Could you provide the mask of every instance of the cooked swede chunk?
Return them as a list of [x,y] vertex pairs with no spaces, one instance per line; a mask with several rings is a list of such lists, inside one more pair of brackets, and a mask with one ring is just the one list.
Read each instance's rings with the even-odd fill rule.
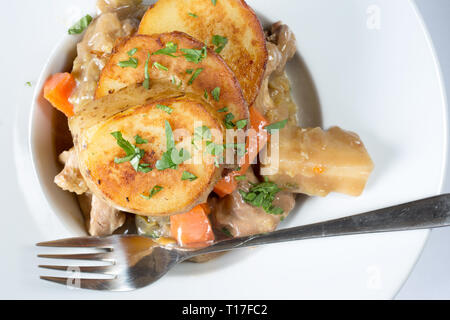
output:
[[[325,196],[332,192],[336,192],[354,196],[358,196],[363,192],[374,165],[365,147],[357,134],[343,130],[337,127],[333,127],[326,132],[319,128],[312,129],[288,128],[280,130],[279,157],[279,168],[277,174],[268,177],[280,186],[292,192],[305,194],[313,196]],[[262,166],[268,168],[268,164]]]
[[142,19],[138,33],[143,34],[153,34],[176,31],[184,32],[213,48],[220,54],[233,71],[240,83],[246,100],[250,106],[258,94],[265,70],[268,56],[265,44],[265,35],[259,20],[253,10],[242,0],[236,0],[218,1],[214,3],[210,0],[160,0],[152,5]]

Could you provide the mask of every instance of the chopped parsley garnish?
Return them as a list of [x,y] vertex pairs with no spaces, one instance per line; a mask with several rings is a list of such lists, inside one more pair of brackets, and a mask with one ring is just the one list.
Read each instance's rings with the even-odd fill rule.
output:
[[165,113],[171,114],[173,111],[173,109],[165,105],[163,105],[157,104],[156,107],[161,110],[167,112]]
[[235,128],[235,124],[231,121],[236,117],[231,113],[227,113],[224,120],[224,124],[226,128],[227,129],[233,129]]
[[232,233],[225,227],[224,226],[221,230],[225,235],[231,238],[233,237]]
[[82,18],[68,30],[68,34],[70,35],[81,34],[89,25],[92,21],[93,19],[90,15],[86,15],[86,16]]
[[212,4],[215,6],[216,6],[217,0],[211,0]]
[[224,107],[226,108],[223,108],[217,111],[220,113],[228,112],[229,111],[228,107]]
[[221,89],[220,87],[217,87],[211,92],[213,97],[215,101],[219,102],[220,101],[220,97]]
[[117,65],[122,68],[131,67],[136,69],[138,66],[138,59],[136,58],[131,57],[129,60],[124,61],[120,61]]
[[144,88],[149,89],[150,87],[150,82],[149,69],[150,53],[148,53],[148,56],[146,61],[144,70],[145,74],[145,78],[143,84]]
[[150,165],[148,164],[139,164],[138,171],[138,172],[147,173],[151,172],[154,169],[150,168]]
[[192,181],[196,180],[198,177],[191,173],[187,171],[184,171],[182,175],[182,180],[185,181],[185,180]]
[[168,68],[161,64],[157,62],[154,62],[153,65],[153,67],[157,68],[158,70],[167,71],[168,71]]
[[207,141],[206,144],[206,152],[211,155],[216,156],[221,156],[223,153],[225,149],[224,145],[220,145],[215,143],[211,141]]
[[209,95],[207,90],[205,88],[204,93],[204,98],[208,100],[209,99]]
[[141,195],[141,197],[147,200],[149,200],[158,193],[163,190],[163,187],[159,186],[155,186],[155,188],[154,186],[150,192],[149,191],[149,196]]
[[133,55],[137,53],[138,49],[136,48],[135,48],[131,49],[131,50],[127,52],[128,56],[132,57]]
[[257,184],[253,184],[248,193],[242,190],[239,190],[240,195],[245,202],[255,207],[261,207],[266,213],[276,215],[282,215],[284,212],[284,210],[280,208],[273,205],[273,200],[274,202],[276,196],[281,190],[275,183],[271,182],[266,178],[265,182]]
[[179,49],[184,53],[183,55],[186,59],[188,62],[192,62],[196,64],[200,63],[201,61],[207,57],[207,47],[205,46],[201,49]]
[[194,13],[188,13],[189,16],[196,18],[199,18],[197,17],[199,16]]
[[288,119],[282,121],[274,123],[263,128],[265,129],[270,133],[272,133],[273,130],[278,130],[283,129],[286,125],[288,121]]
[[[119,164],[129,162],[135,170],[137,172],[149,173],[152,170],[149,164],[140,164],[141,159],[145,156],[145,151],[133,145],[128,141],[124,139],[121,132],[114,132],[110,134],[116,139],[117,143],[126,153],[126,157],[120,158],[115,158],[114,163]],[[135,138],[136,142],[138,141],[137,136]]]
[[201,126],[203,127],[199,127],[195,128],[194,133],[194,140],[196,141],[206,139],[204,140],[208,140],[212,138],[212,134],[210,128],[206,126]]
[[172,129],[169,122],[166,120],[165,122],[166,140],[167,151],[163,154],[161,160],[157,161],[156,168],[160,171],[168,169],[178,169],[178,166],[191,158],[190,153],[184,149],[178,150],[175,147],[175,143]]
[[245,175],[243,176],[236,176],[235,179],[237,181],[245,181],[247,178]]
[[238,129],[242,129],[246,127],[248,123],[248,120],[244,119],[242,120],[240,120],[236,122],[236,126]]
[[32,87],[32,83],[29,81],[25,83],[26,86],[31,87]]
[[214,35],[212,38],[212,42],[216,47],[215,52],[219,55],[228,43],[228,39],[225,37],[218,35]]
[[199,68],[198,70],[197,68],[188,82],[188,85],[192,85],[195,80],[200,74],[204,69],[203,68]]
[[148,142],[148,140],[144,139],[138,135],[135,136],[135,141],[137,145],[142,144],[147,144]]
[[194,71],[194,69],[187,69],[186,72],[188,74],[192,74]]
[[167,55],[173,57],[177,57],[174,55],[173,54],[177,52],[178,48],[178,45],[172,42],[167,42],[165,48],[159,50],[151,54],[154,55]]

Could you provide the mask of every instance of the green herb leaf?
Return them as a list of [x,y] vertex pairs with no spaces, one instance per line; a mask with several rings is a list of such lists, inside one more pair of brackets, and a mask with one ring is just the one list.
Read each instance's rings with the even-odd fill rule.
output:
[[228,43],[228,39],[225,37],[218,35],[214,35],[212,38],[212,43],[217,47],[215,51],[219,55]]
[[200,69],[196,69],[196,70],[193,74],[189,81],[188,80],[188,85],[192,85],[192,84],[195,80],[200,74],[204,69],[202,68],[198,68]]
[[228,113],[225,117],[224,122],[224,126],[225,124],[226,129],[233,129],[235,128],[235,124],[231,121],[236,117],[231,113]]
[[288,119],[282,121],[274,123],[263,128],[265,129],[270,133],[272,133],[272,131],[277,130],[283,129],[286,125],[288,121]]
[[204,93],[204,98],[208,100],[209,99],[209,95],[207,90],[205,88]]
[[246,127],[248,123],[248,120],[244,119],[242,120],[240,120],[236,122],[236,126],[238,129],[242,129]]
[[150,165],[148,164],[139,164],[138,169],[137,171],[140,172],[144,173],[148,173],[152,171],[154,169],[150,168]]
[[157,103],[156,107],[161,110],[167,112],[165,113],[171,114],[173,111],[173,109],[167,106],[158,104]]
[[236,176],[235,179],[237,181],[245,181],[247,178],[245,175],[243,176]]
[[226,108],[223,108],[217,111],[220,113],[223,113],[228,112],[229,108],[228,110],[228,107],[224,107]]
[[[128,141],[124,139],[121,132],[114,132],[110,134],[116,139],[117,143],[126,153],[126,157],[120,158],[115,158],[114,162],[117,164],[122,164],[130,161],[131,166],[138,172],[142,172],[146,173],[151,171],[148,164],[140,164],[140,160],[144,157],[145,151],[133,145]],[[148,141],[143,139],[137,135],[135,138],[137,144],[141,144],[148,143]]]
[[233,144],[226,144],[223,146],[227,149],[234,149],[239,157],[241,157],[245,155],[246,153],[246,144],[242,143],[243,144],[235,143]]
[[28,87],[32,87],[32,83],[29,81],[24,84]]
[[169,122],[166,119],[165,124],[166,142],[166,146],[167,150],[171,150],[171,149],[175,148],[175,143],[172,129]]
[[120,61],[118,64],[118,66],[123,68],[130,67],[131,67],[136,69],[138,66],[138,59],[132,57],[132,58],[128,59],[130,60],[124,61]]
[[161,160],[157,161],[155,167],[160,171],[168,169],[177,169],[180,164],[190,159],[191,157],[190,153],[186,150],[182,148],[179,152],[175,147],[175,143],[172,129],[167,119],[165,123],[166,139],[167,151],[163,154]]
[[194,71],[194,69],[187,69],[186,72],[188,74],[192,74]]
[[164,189],[163,187],[159,186],[155,186],[155,188],[154,186],[150,192],[149,191],[149,196],[141,195],[141,197],[147,200],[149,200],[158,193]]
[[211,141],[207,141],[206,144],[206,152],[214,156],[221,156],[223,153],[225,149],[224,145],[222,145],[216,144]]
[[148,142],[148,140],[144,139],[138,135],[137,136],[136,134],[135,139],[136,144],[147,144]]
[[193,174],[187,171],[184,171],[182,176],[182,180],[185,181],[185,180],[192,181],[196,180],[197,178],[198,177]]
[[178,48],[178,45],[172,42],[167,42],[165,48],[159,50],[151,54],[154,55],[167,55],[173,57],[177,57],[174,55],[173,54],[177,52]]
[[199,18],[197,17],[199,16],[194,13],[188,13],[189,16],[196,18]]
[[192,62],[196,64],[200,63],[201,61],[207,57],[207,47],[205,46],[201,49],[180,49],[180,51],[184,53],[183,55],[186,59],[187,61]]
[[133,48],[133,49],[127,52],[127,54],[131,57],[135,54],[137,54],[135,53],[139,50],[137,48]]
[[221,230],[225,235],[231,238],[233,237],[232,233],[225,227],[224,226]]
[[220,87],[217,87],[211,92],[213,97],[215,101],[219,102],[220,101],[220,97],[221,89]]
[[203,127],[199,127],[195,128],[194,133],[194,140],[198,141],[199,140],[204,140],[202,139],[208,140],[212,138],[212,134],[210,128],[206,126],[201,126]]
[[161,64],[157,62],[154,62],[153,65],[153,67],[157,68],[158,70],[167,71],[168,71],[168,68]]
[[146,88],[148,90],[150,87],[150,82],[149,69],[150,53],[148,53],[147,59],[146,61],[144,70],[145,76],[143,84],[144,88]]
[[92,21],[93,19],[90,15],[86,15],[86,16],[82,18],[74,25],[68,30],[68,34],[70,35],[81,34],[89,25]]
[[123,136],[121,132],[114,132],[110,134],[116,139],[118,145],[126,152],[127,156],[130,156],[135,154],[136,152],[135,148],[130,142],[123,138]]
[[252,185],[252,186],[248,192],[241,190],[239,192],[243,200],[249,204],[255,207],[261,207],[267,213],[275,215],[281,215],[284,213],[283,209],[274,206],[273,202],[276,196],[281,190],[275,183],[271,182],[266,179],[266,181],[262,183]]
[[215,6],[216,6],[217,0],[211,0],[212,4]]

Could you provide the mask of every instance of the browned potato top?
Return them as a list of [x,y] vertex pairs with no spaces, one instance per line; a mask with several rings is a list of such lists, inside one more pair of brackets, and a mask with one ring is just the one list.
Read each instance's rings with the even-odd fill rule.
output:
[[[223,168],[215,165],[213,156],[205,152],[206,140],[199,144],[197,149],[193,149],[191,143],[198,122],[220,134],[210,138],[213,142],[219,144],[223,143],[223,125],[211,110],[211,106],[202,99],[194,95],[162,91],[153,98],[148,99],[147,90],[131,87],[93,102],[85,107],[81,112],[71,119],[71,129],[74,134],[81,172],[93,193],[115,208],[140,215],[165,216],[187,212],[195,206],[205,202],[217,180],[221,175]],[[166,121],[170,124],[173,132],[177,150],[186,149],[196,161],[183,162],[177,167],[158,171],[156,164],[167,150]],[[124,139],[146,152],[140,161],[154,170],[146,173],[135,170],[130,162],[118,163],[114,160],[126,157],[126,153],[113,136],[113,132],[120,132]],[[126,100],[135,101],[129,96],[142,96],[145,100],[144,104],[134,106],[125,104]],[[185,170],[197,178],[192,181],[181,179]],[[154,187],[162,187],[162,190],[150,198],[146,199]],[[146,140],[144,144],[137,144],[135,140],[137,135]],[[167,106],[173,110],[170,114],[159,106]],[[109,111],[102,113],[107,108],[118,112],[112,115]],[[106,116],[104,119],[96,115],[96,111]],[[80,122],[88,125],[80,126]]]
[[[154,81],[160,81],[173,82],[181,91],[195,94],[202,97],[217,111],[226,107],[234,115],[236,120],[248,119],[248,107],[243,97],[241,88],[233,73],[219,55],[208,49],[206,57],[198,64],[188,61],[179,49],[202,49],[204,45],[186,34],[179,32],[149,36],[145,35],[138,35],[124,40],[116,46],[112,55],[101,75],[96,93],[96,98],[100,98],[132,84],[143,83],[145,79],[145,64],[148,58],[148,73],[151,86]],[[173,56],[164,55],[151,55],[157,51],[165,48],[168,43],[177,44],[178,50]],[[129,67],[120,67],[118,62],[130,60],[129,52],[134,49],[138,49],[133,56],[138,62],[137,68]],[[215,88],[220,88],[220,95],[216,100],[212,92]],[[194,80],[189,82],[198,69],[203,69]],[[218,114],[219,118],[223,120],[226,114],[223,112]],[[155,62],[164,67],[157,68]]]
[[226,37],[228,41],[220,54],[235,74],[240,83],[246,100],[250,106],[257,97],[265,71],[268,57],[263,29],[258,18],[252,9],[242,0],[218,0],[215,6],[211,0],[158,0],[147,12],[142,19],[138,33],[143,34],[154,34],[175,31],[182,31],[213,48],[212,37],[216,35]]

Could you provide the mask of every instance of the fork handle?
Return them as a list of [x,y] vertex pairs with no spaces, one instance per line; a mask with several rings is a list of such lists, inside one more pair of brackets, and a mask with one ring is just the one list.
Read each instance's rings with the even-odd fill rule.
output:
[[441,227],[450,226],[450,194],[448,194],[412,202],[339,219],[281,230],[273,232],[228,240],[219,242],[209,247],[196,251],[192,252],[188,258],[203,254],[226,251],[234,249],[283,242],[317,238],[370,233],[401,231],[436,228]]

